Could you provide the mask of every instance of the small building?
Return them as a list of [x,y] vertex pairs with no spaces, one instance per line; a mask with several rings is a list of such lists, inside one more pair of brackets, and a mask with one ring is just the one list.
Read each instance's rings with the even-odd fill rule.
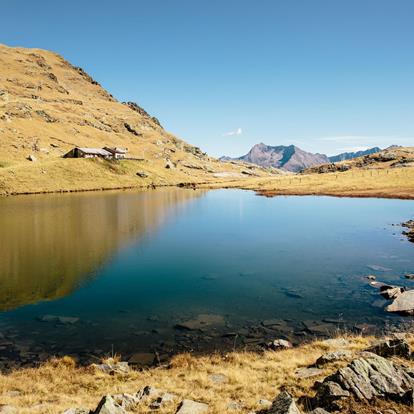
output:
[[127,148],[113,147],[104,147],[104,151],[105,150],[111,153],[113,158],[116,159],[122,159],[126,158],[126,154],[127,154],[128,150]]
[[75,147],[62,157],[65,158],[98,158],[96,157],[105,158],[112,158],[112,153],[102,148],[85,148]]
[[116,147],[112,148],[108,147],[102,148],[87,148],[75,147],[63,156],[63,158],[96,158],[98,157],[108,159],[124,159],[128,151],[126,148],[120,148]]

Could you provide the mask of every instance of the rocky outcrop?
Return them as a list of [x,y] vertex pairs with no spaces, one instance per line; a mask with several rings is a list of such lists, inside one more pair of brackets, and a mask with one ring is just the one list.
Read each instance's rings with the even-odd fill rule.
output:
[[352,353],[351,351],[343,350],[338,350],[338,351],[326,353],[318,358],[315,365],[317,366],[321,366],[330,363],[339,361],[346,360],[352,357]]
[[364,401],[370,401],[376,398],[385,398],[404,403],[412,404],[412,397],[414,381],[414,371],[405,367],[396,364],[378,355],[370,353],[365,353],[364,356],[354,360],[346,367],[340,369],[332,375],[327,377],[323,382],[316,385],[316,394],[312,401],[313,407],[320,407],[328,409],[339,410],[343,401],[351,396],[357,400]]
[[414,290],[409,290],[402,293],[389,305],[385,308],[389,312],[398,313],[404,315],[414,315]]
[[102,398],[96,409],[93,413],[94,414],[126,414],[124,409],[117,403],[115,401],[110,395],[107,395]]
[[283,390],[277,397],[274,401],[269,409],[263,412],[267,414],[301,414],[294,400],[291,395],[287,392]]

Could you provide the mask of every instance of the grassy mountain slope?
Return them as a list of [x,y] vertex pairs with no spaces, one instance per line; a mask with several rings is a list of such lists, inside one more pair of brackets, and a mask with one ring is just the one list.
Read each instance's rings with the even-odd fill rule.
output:
[[[252,174],[267,175],[262,169],[251,169],[243,174],[244,167],[233,165],[224,165],[164,130],[157,119],[152,117],[136,104],[124,104],[119,102],[85,72],[80,68],[74,66],[55,53],[38,49],[11,48],[0,44],[0,194],[145,186],[149,184],[164,185],[185,182],[201,182],[234,179]],[[75,146],[90,147],[116,146],[129,148],[129,156],[140,160],[114,162],[79,159],[61,159],[62,155]],[[143,172],[149,177],[138,177],[136,172]],[[27,157],[32,157],[36,161],[30,161]]]

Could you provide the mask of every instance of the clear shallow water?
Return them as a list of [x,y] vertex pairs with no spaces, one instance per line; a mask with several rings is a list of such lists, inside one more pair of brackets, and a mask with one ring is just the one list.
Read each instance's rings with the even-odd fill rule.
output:
[[[295,341],[314,335],[325,326],[338,327],[330,319],[343,321],[350,329],[356,324],[367,324],[383,329],[389,323],[397,322],[398,318],[384,312],[378,293],[369,287],[364,276],[376,273],[378,280],[414,286],[403,278],[404,272],[414,273],[414,246],[401,236],[402,229],[393,225],[414,217],[414,202],[400,200],[331,198],[327,197],[289,197],[267,198],[239,190],[202,191],[178,190],[19,197],[0,200],[0,330],[12,338],[16,348],[3,350],[9,353],[45,353],[76,353],[97,355],[114,350],[125,354],[156,349],[165,354],[185,349],[205,349],[233,347],[235,340],[221,335],[228,333],[238,333],[237,345],[247,345],[249,337],[285,336]],[[220,315],[221,321],[200,331],[183,332],[175,328],[175,324],[195,318],[200,314]],[[45,315],[69,316],[79,318],[73,325],[38,321]],[[272,332],[260,330],[261,321],[278,318],[281,325]],[[368,265],[382,266],[391,270],[373,272]]]

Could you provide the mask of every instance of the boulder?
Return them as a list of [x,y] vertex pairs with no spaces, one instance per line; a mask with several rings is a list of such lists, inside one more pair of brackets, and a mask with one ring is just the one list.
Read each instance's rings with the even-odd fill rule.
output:
[[325,378],[324,382],[316,384],[316,394],[312,401],[312,406],[336,410],[340,410],[342,401],[351,396],[358,400],[365,401],[370,401],[376,398],[386,398],[401,402],[408,401],[407,393],[413,392],[414,382],[414,376],[411,370],[375,354],[366,352],[364,356],[354,360],[346,368],[341,368],[333,374]]
[[122,362],[120,361],[118,362],[111,358],[109,358],[105,363],[99,364],[92,364],[91,366],[97,370],[110,375],[119,374],[125,374],[129,372],[130,372],[130,368],[128,364],[128,362]]
[[[90,410],[83,408],[71,408],[69,409],[64,411],[62,414],[90,414]],[[0,412],[1,414],[1,410]]]
[[282,339],[276,339],[266,344],[266,349],[277,351],[276,350],[288,349],[293,347],[293,346],[289,341]]
[[405,277],[407,279],[414,280],[414,274],[405,274],[404,278]]
[[110,395],[107,395],[102,398],[96,409],[93,413],[94,414],[126,414],[125,410],[118,404],[116,402]]
[[176,396],[173,394],[169,393],[165,393],[160,396],[154,401],[150,404],[150,408],[153,409],[159,409],[164,406],[168,404],[173,402]]
[[338,350],[340,351],[331,352],[324,354],[318,358],[315,365],[320,366],[329,363],[348,359],[352,357],[352,353],[351,351],[343,350]]
[[184,399],[181,403],[177,411],[176,410],[176,414],[201,414],[205,413],[209,410],[209,406],[207,404],[194,401],[186,399]]
[[402,293],[389,305],[385,308],[389,312],[393,312],[405,315],[414,315],[414,290],[409,290]]
[[129,410],[133,409],[138,406],[138,405],[141,401],[141,397],[140,399],[137,395],[132,395],[127,393],[123,393],[121,394],[117,394],[112,396],[115,402],[125,410]]
[[31,161],[32,162],[36,162],[37,160],[37,159],[34,155],[30,154],[27,158],[27,160]]
[[386,285],[385,285],[381,287],[380,288],[380,294],[386,299],[394,299],[401,295],[405,290],[405,288],[401,287],[390,287]]
[[410,346],[404,339],[400,338],[394,338],[382,340],[372,346],[365,351],[370,352],[386,358],[389,357],[396,356],[406,358],[410,358],[411,354]]
[[287,392],[283,390],[273,402],[271,407],[265,412],[268,414],[301,414],[294,400],[291,395]]

